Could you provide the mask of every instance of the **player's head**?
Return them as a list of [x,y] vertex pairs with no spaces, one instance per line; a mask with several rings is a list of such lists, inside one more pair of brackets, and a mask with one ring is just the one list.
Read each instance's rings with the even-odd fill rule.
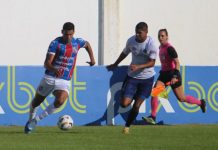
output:
[[166,44],[168,41],[168,33],[167,29],[160,29],[158,33],[158,37],[159,41],[162,45]]
[[146,40],[148,31],[148,27],[146,23],[144,22],[140,22],[136,25],[135,29],[136,37],[136,41],[140,42],[144,42]]
[[68,43],[70,43],[73,37],[74,33],[74,28],[75,28],[73,23],[69,22],[65,22],[67,23],[64,23],[62,31],[63,36],[63,40]]

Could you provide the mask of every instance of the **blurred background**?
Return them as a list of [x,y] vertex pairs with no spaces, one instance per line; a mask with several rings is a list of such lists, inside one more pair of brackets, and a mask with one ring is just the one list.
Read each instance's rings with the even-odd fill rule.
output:
[[[157,33],[160,28],[167,28],[169,33],[170,42],[174,45],[180,57],[181,65],[202,66],[217,66],[218,46],[217,42],[218,32],[217,28],[218,24],[218,1],[214,0],[157,0],[153,1],[149,0],[82,0],[36,0],[0,0],[0,16],[1,20],[0,27],[0,65],[29,65],[33,66],[38,65],[42,65],[44,61],[48,46],[53,39],[61,35],[62,26],[65,22],[70,21],[74,23],[76,32],[74,37],[81,37],[90,42],[93,48],[95,56],[99,65],[106,65],[114,62],[123,49],[128,38],[134,34],[134,29],[136,24],[141,21],[145,21],[149,27],[149,35],[155,38],[158,46]],[[88,55],[81,49],[77,62],[78,65],[83,66],[88,58]],[[129,64],[130,56],[121,63],[125,65]],[[158,59],[157,64],[160,64]]]

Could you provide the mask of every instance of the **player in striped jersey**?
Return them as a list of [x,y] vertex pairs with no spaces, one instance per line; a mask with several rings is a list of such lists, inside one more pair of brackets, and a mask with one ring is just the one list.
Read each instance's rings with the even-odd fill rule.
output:
[[[75,31],[74,28],[74,24],[70,22],[66,22],[63,26],[62,32],[62,36],[57,38],[50,43],[47,54],[44,64],[45,69],[45,74],[40,83],[38,87],[34,98],[30,106],[29,118],[26,124],[24,129],[25,133],[31,133],[38,121],[42,120],[42,119],[56,111],[67,99],[69,95],[70,83],[75,65],[78,52],[81,48],[85,48],[87,51],[90,58],[90,62],[86,62],[92,67],[95,63],[92,49],[88,41],[86,41],[81,38],[74,38],[73,36]],[[54,103],[50,104],[41,114],[36,116],[37,107],[41,104],[51,92],[55,97]]]

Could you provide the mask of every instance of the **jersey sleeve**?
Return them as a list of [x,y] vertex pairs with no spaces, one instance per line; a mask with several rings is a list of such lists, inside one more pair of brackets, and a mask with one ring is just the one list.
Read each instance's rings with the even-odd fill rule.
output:
[[158,50],[159,50],[157,46],[154,41],[155,40],[151,40],[150,45],[149,43],[149,48],[148,48],[150,52],[149,53],[149,58],[152,59],[156,59],[158,54]]
[[48,54],[55,54],[58,46],[58,42],[56,41],[52,41],[49,46],[48,50]]
[[178,58],[178,55],[176,51],[173,47],[170,46],[170,48],[169,46],[167,50],[169,55],[171,58]]
[[126,45],[122,52],[127,55],[130,53],[129,42],[129,40],[127,40]]
[[77,42],[79,46],[79,48],[84,48],[86,44],[86,41],[85,40],[81,38],[77,38]]

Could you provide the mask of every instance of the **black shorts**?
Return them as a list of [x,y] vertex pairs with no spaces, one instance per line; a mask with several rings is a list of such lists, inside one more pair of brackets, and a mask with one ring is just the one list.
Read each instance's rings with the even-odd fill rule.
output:
[[[164,83],[165,84],[170,81],[171,81],[171,80],[173,77],[173,71],[161,71],[159,72],[160,74],[157,80],[158,80]],[[181,74],[179,73],[177,78],[178,80],[179,81],[174,84],[170,86],[172,87],[170,88],[174,89],[182,85],[182,83]]]

